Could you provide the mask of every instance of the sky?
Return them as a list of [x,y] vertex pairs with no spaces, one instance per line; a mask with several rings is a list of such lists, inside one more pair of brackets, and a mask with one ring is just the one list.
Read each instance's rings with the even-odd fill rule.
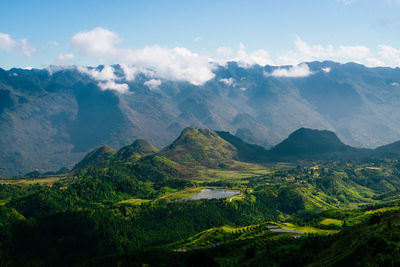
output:
[[[133,77],[137,72],[152,69],[162,78],[190,80],[194,84],[200,84],[212,77],[212,71],[215,64],[224,64],[228,61],[238,61],[242,66],[261,65],[297,65],[303,62],[330,60],[341,62],[356,62],[372,67],[381,66],[400,67],[400,0],[305,0],[301,1],[213,0],[192,1],[164,0],[129,1],[117,0],[54,1],[46,0],[36,1],[26,0],[6,1],[0,0],[0,67],[5,69],[16,68],[45,68],[51,65],[67,66],[71,65],[86,66],[95,66],[99,64],[126,64],[126,74]],[[304,65],[296,68],[304,70]],[[90,73],[95,76],[100,74]]]

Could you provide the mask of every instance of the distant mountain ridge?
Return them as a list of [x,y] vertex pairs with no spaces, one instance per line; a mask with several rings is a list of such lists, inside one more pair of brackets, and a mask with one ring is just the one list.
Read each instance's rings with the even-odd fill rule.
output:
[[[131,143],[137,139],[147,139],[160,149],[173,141],[185,127],[193,125],[197,128],[213,129],[233,133],[247,142],[269,148],[280,142],[291,133],[301,127],[334,131],[347,144],[359,147],[374,147],[400,140],[400,114],[397,107],[400,102],[400,68],[369,68],[353,63],[343,64],[327,61],[306,63],[311,72],[307,77],[279,77],[271,74],[278,68],[290,69],[290,66],[255,66],[243,67],[232,61],[225,66],[217,66],[214,72],[215,77],[202,85],[196,86],[185,82],[162,80],[157,88],[148,86],[148,81],[158,77],[149,77],[139,72],[133,80],[127,79],[120,65],[111,66],[118,83],[127,83],[130,92],[122,95],[114,90],[102,90],[99,86],[99,81],[75,67],[24,70],[20,69],[0,70],[0,175],[7,176],[25,173],[37,168],[41,171],[58,169],[63,166],[70,167],[95,147],[106,144],[116,150]],[[89,70],[96,72],[103,71],[104,65]]]

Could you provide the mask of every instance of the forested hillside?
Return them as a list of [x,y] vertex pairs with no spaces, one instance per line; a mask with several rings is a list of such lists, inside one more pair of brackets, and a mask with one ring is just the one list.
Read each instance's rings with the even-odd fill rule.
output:
[[[0,265],[5,266],[101,266],[140,265],[161,266],[165,265],[184,266],[200,263],[204,265],[241,266],[266,264],[279,266],[348,264],[356,260],[362,264],[396,265],[400,260],[397,241],[399,206],[400,169],[398,158],[369,158],[376,150],[368,150],[368,157],[348,160],[303,159],[285,163],[272,161],[262,164],[256,162],[274,153],[245,142],[227,133],[189,127],[170,145],[159,152],[149,141],[139,140],[117,151],[105,146],[94,149],[71,169],[44,173],[34,171],[22,176],[0,180]],[[350,147],[342,144],[333,133],[301,129],[314,137],[293,140],[311,145],[315,142],[324,148],[324,143],[337,145],[347,151]],[[196,201],[189,198],[205,192],[215,192],[214,197],[205,195]],[[310,155],[320,156],[321,151],[310,150]],[[338,151],[330,146],[323,153]],[[230,196],[223,196],[224,192],[230,192]]]

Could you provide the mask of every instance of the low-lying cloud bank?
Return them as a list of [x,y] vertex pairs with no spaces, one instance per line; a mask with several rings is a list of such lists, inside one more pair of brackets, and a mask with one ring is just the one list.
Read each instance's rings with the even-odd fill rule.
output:
[[[74,35],[71,40],[71,46],[80,56],[97,59],[107,62],[120,63],[127,80],[132,82],[138,73],[143,73],[149,77],[148,88],[157,89],[162,80],[183,81],[199,86],[214,78],[214,71],[218,65],[224,65],[230,61],[235,61],[242,67],[250,67],[257,64],[261,66],[270,65],[280,66],[285,65],[292,65],[292,67],[279,68],[265,75],[277,77],[295,78],[308,76],[314,74],[307,65],[301,62],[331,60],[341,62],[347,62],[352,61],[372,67],[379,66],[386,66],[395,67],[400,66],[400,50],[386,45],[380,45],[377,54],[373,54],[369,48],[361,45],[335,47],[331,45],[310,45],[299,37],[295,40],[293,49],[274,57],[264,49],[248,52],[244,44],[240,44],[237,50],[227,47],[219,47],[214,55],[207,56],[198,54],[182,47],[168,48],[160,46],[149,46],[139,49],[133,49],[119,48],[118,45],[122,43],[122,38],[115,32],[100,27],[87,31],[83,31]],[[114,85],[115,79],[105,80],[113,82],[103,83],[103,87],[111,86],[122,92],[125,91],[125,85]],[[225,84],[232,86],[233,81],[223,80]],[[326,68],[321,71],[328,73],[330,69]],[[74,57],[69,54],[70,59]]]
[[145,71],[149,74],[159,78],[174,81],[186,81],[195,85],[201,85],[211,79],[215,76],[213,72],[216,66],[209,57],[204,56],[191,52],[188,48],[178,47],[171,49],[159,46],[147,46],[141,49],[126,49],[115,47],[121,41],[120,37],[115,33],[102,28],[96,28],[90,31],[80,32],[73,36],[71,42],[71,46],[82,56],[91,57],[113,62],[122,63],[124,66],[123,70],[130,80],[134,79],[135,75],[140,72]]
[[[182,47],[169,48],[156,45],[136,49],[120,48],[124,41],[117,33],[101,27],[97,27],[91,30],[79,32],[72,36],[69,47],[73,50],[58,54],[54,62],[57,65],[66,66],[73,65],[78,59],[105,64],[105,68],[101,70],[78,67],[78,70],[96,80],[100,88],[117,90],[122,93],[129,91],[128,84],[116,77],[112,68],[109,64],[120,64],[126,81],[133,81],[140,72],[149,78],[147,87],[155,91],[164,80],[175,81],[183,81],[198,86],[202,85],[215,77],[214,72],[219,65],[223,66],[232,61],[237,62],[239,66],[246,68],[256,65],[264,66],[268,65],[279,66],[291,65],[293,67],[282,67],[264,74],[270,76],[292,78],[304,77],[314,74],[304,62],[330,60],[343,63],[352,61],[371,67],[381,66],[400,67],[400,49],[383,44],[378,46],[376,53],[372,52],[368,47],[360,45],[345,45],[336,47],[332,45],[310,45],[299,37],[295,39],[293,49],[275,56],[263,49],[248,51],[244,44],[240,44],[236,50],[229,47],[220,47],[211,55],[203,55],[193,52],[186,48]],[[26,56],[32,56],[36,50],[29,46],[26,39],[15,40],[8,34],[0,33],[0,51],[19,53]],[[236,86],[235,82],[230,80],[220,80],[228,86]],[[328,74],[331,68],[325,68],[320,70]]]
[[[310,45],[299,37],[295,40],[293,49],[274,57],[264,49],[248,52],[244,44],[240,44],[237,50],[227,47],[219,47],[213,56],[200,55],[182,47],[168,48],[160,46],[149,46],[139,49],[129,49],[116,47],[123,42],[118,34],[109,30],[100,27],[87,31],[83,31],[74,35],[71,40],[71,47],[81,56],[100,60],[104,62],[111,62],[120,63],[127,81],[133,81],[138,73],[143,73],[150,78],[146,85],[153,90],[158,88],[162,80],[179,81],[185,81],[194,85],[202,85],[215,77],[214,71],[218,65],[224,65],[230,61],[235,61],[242,67],[250,67],[257,64],[261,66],[270,65],[292,65],[292,67],[279,68],[265,75],[276,77],[296,78],[301,77],[306,77],[313,74],[307,65],[301,62],[331,60],[342,62],[353,61],[370,67],[381,66],[400,67],[400,50],[386,45],[380,45],[377,54],[373,54],[369,48],[361,45],[335,47],[331,45]],[[121,92],[127,91],[127,84],[115,84],[115,77],[111,77],[101,81],[102,88],[110,87]],[[86,71],[95,79],[106,74],[96,74]],[[233,81],[223,80],[222,82],[230,86],[234,86]],[[331,68],[326,68],[320,71],[328,73]],[[73,54],[67,54],[69,59],[73,59]],[[66,55],[59,60],[67,58]]]
[[128,84],[124,83],[118,83],[116,82],[118,79],[112,66],[103,66],[105,67],[101,70],[95,69],[91,69],[84,67],[77,67],[77,68],[80,72],[88,75],[95,80],[98,81],[98,86],[103,90],[112,89],[110,90],[115,90],[121,93],[125,93],[128,92],[129,88]]
[[307,64],[303,63],[303,64],[296,65],[286,68],[279,68],[275,70],[271,73],[264,73],[265,76],[281,77],[294,78],[306,77],[313,74],[313,73],[309,68]]

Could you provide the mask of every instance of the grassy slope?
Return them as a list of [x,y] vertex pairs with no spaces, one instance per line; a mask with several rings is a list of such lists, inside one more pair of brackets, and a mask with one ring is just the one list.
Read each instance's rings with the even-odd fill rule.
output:
[[179,163],[190,166],[191,165],[201,165],[211,167],[216,167],[225,161],[230,161],[233,159],[237,152],[235,147],[223,139],[214,132],[207,129],[197,129],[193,127],[187,127],[181,134],[172,144],[160,151],[160,154],[165,156]]
[[320,234],[323,235],[337,233],[339,230],[328,230],[310,226],[298,226],[291,223],[282,223],[268,222],[270,223],[265,223],[240,227],[235,227],[225,226],[208,229],[188,238],[174,243],[170,245],[171,248],[185,250],[203,248],[210,248],[224,244],[225,245],[233,245],[245,241],[248,243],[254,242],[256,245],[265,243],[271,240],[275,240],[281,237],[292,237],[299,234],[272,232],[268,227],[273,226],[277,226],[280,228],[306,233]]
[[356,262],[360,266],[395,266],[400,264],[400,244],[398,241],[400,238],[400,214],[395,215],[387,218],[379,219],[379,221],[361,224],[344,231],[331,246],[320,253],[317,260],[310,266],[324,266],[341,265],[345,266]]

